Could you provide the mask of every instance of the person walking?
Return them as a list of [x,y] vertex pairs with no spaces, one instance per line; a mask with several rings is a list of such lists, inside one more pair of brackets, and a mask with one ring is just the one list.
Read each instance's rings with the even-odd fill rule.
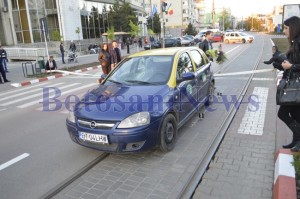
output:
[[2,64],[5,71],[5,72],[9,72],[7,68],[7,61],[8,61],[7,57],[7,53],[5,49],[0,45],[0,52],[2,59]]
[[[300,18],[295,16],[289,18],[284,21],[284,32],[288,39],[289,45],[289,49],[287,53],[287,59],[282,64],[284,71],[283,75],[283,79],[290,75],[295,77],[300,75]],[[296,152],[300,151],[300,104],[292,106],[284,105],[280,105],[278,112],[278,116],[289,128],[293,134],[293,139],[291,143],[283,146],[283,148],[291,148],[291,151]]]
[[60,45],[60,50],[62,58],[62,63],[65,64],[66,64],[64,60],[64,54],[65,50],[64,49],[63,42],[61,42]]
[[212,43],[211,40],[213,36],[213,32],[211,31],[207,31],[205,34],[205,39],[200,43],[199,44],[199,48],[203,50],[211,61],[212,59],[212,57],[211,56],[207,54],[207,51],[213,49]]
[[128,37],[126,40],[127,52],[127,54],[130,54],[130,41]]
[[112,48],[110,52],[111,56],[111,70],[115,69],[114,68],[117,64],[118,63],[121,61],[121,52],[119,48],[117,47],[118,45],[116,41],[114,41],[116,40],[112,41]]
[[268,61],[264,61],[264,64],[271,64],[273,63],[274,68],[278,69],[278,70],[282,71],[284,70],[282,66],[282,64],[287,58],[285,54],[279,51],[277,46],[273,46],[272,49],[273,54],[271,59]]
[[100,79],[98,79],[98,83],[100,84],[106,77],[110,72],[111,70],[111,56],[108,49],[108,45],[106,43],[102,45],[98,58],[99,61],[101,65],[103,74],[102,74]]
[[142,39],[140,38],[138,39],[139,47],[142,48]]

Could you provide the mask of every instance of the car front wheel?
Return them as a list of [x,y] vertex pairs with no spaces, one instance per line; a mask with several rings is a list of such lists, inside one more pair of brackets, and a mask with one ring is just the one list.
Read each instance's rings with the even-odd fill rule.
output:
[[245,43],[247,41],[244,39],[242,39],[242,43]]
[[177,123],[176,119],[173,114],[168,114],[164,119],[161,127],[159,140],[160,142],[160,147],[161,151],[166,152],[170,151],[174,148],[177,136]]
[[226,39],[225,42],[227,45],[229,42],[229,40]]

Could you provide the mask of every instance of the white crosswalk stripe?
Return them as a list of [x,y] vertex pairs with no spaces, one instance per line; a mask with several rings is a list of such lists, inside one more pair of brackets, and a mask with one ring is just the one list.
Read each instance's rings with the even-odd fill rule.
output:
[[[83,89],[90,87],[94,85],[96,85],[96,83],[90,83],[92,84],[88,84],[80,87],[75,87],[77,88],[72,89],[62,92],[61,91],[61,96],[66,94],[70,93]],[[16,107],[21,108],[27,108],[27,107],[41,103],[42,103],[42,99],[38,99],[40,100],[36,100],[22,105]],[[51,96],[48,97],[51,98],[55,97],[55,95],[51,95]],[[62,89],[62,88],[63,87],[59,88]]]
[[[29,90],[31,91],[21,92],[20,92],[16,94],[7,96],[7,97],[0,98],[0,101],[2,101],[13,98],[18,97],[24,95],[25,95],[39,91],[41,91],[43,87],[40,87],[40,88]],[[59,83],[55,84],[51,84],[51,87],[57,86],[62,84],[64,83]]]
[[[0,111],[8,110],[12,107],[21,108],[21,109],[31,107],[36,110],[43,111],[43,101],[45,97],[49,99],[52,104],[46,107],[48,110],[52,110],[51,107],[55,107],[55,103],[52,102],[54,97],[62,102],[62,107],[57,110],[58,113],[66,114],[69,112],[64,102],[67,97],[67,94],[78,95],[78,99],[87,91],[85,90],[97,85],[96,82],[88,84],[79,83],[75,83],[69,84],[64,82],[58,83],[44,82],[39,84],[21,88],[17,88],[13,90],[5,92],[1,92],[0,97]],[[46,88],[49,88],[49,90],[45,91]]]
[[[37,97],[41,97],[40,98],[44,95],[42,94],[44,93],[40,92],[39,93],[27,96],[27,97],[20,98],[15,100],[10,101],[6,103],[0,104],[1,106],[5,106],[17,103],[21,101],[22,101],[33,98]],[[72,83],[74,84],[70,84],[59,88],[60,89],[68,88],[79,84],[81,83]],[[55,90],[51,90],[52,93]]]

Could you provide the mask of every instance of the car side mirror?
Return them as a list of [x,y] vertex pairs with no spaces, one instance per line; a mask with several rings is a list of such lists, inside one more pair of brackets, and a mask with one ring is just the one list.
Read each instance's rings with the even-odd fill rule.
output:
[[183,82],[184,81],[191,80],[195,79],[195,74],[191,72],[185,72],[187,73],[183,73],[182,77],[179,79],[177,79],[177,83]]

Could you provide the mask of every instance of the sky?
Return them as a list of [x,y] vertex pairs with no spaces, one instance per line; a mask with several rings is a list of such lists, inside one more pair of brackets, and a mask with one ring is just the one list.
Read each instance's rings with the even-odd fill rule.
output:
[[[249,16],[252,14],[265,14],[272,13],[274,6],[282,5],[287,4],[300,4],[300,0],[214,0],[215,1],[215,8],[216,12],[224,7],[225,8],[227,7],[231,8],[231,14],[235,16],[240,18]],[[211,9],[208,7],[212,7],[212,0],[207,0],[205,1],[207,9]]]

